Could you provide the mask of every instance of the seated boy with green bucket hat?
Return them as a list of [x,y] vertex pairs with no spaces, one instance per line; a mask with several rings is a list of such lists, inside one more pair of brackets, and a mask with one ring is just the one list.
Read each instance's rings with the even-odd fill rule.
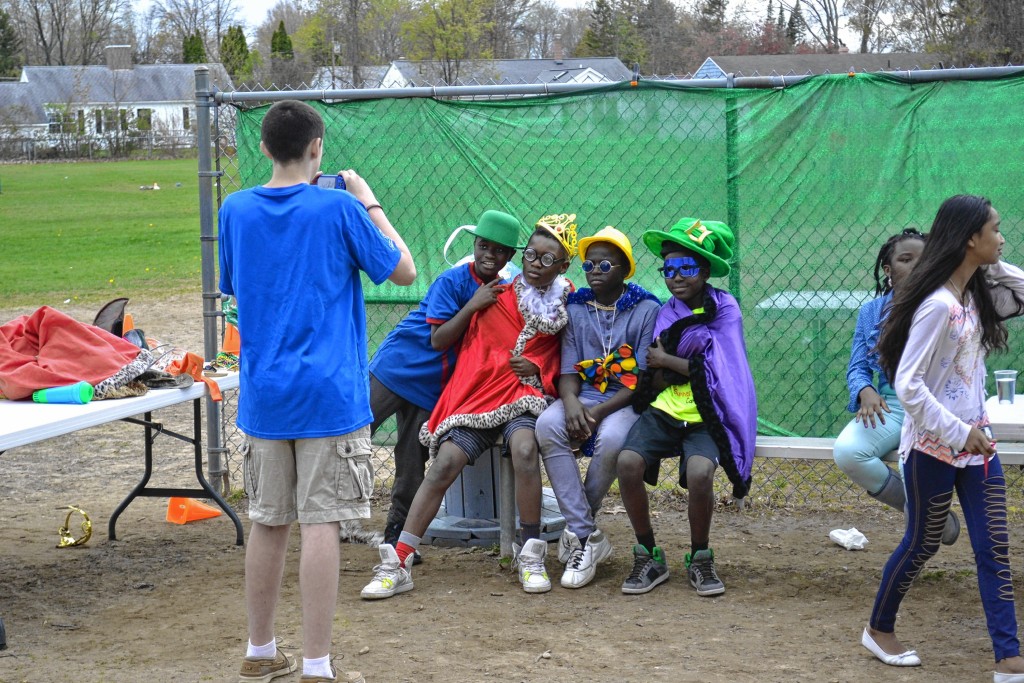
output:
[[660,309],[655,323],[654,342],[647,351],[647,367],[635,396],[634,407],[641,415],[628,434],[616,464],[621,496],[636,537],[633,570],[621,586],[624,594],[646,593],[669,578],[668,566],[661,548],[655,544],[645,483],[656,485],[660,460],[680,456],[680,485],[689,490],[688,511],[692,550],[684,558],[689,580],[701,597],[723,594],[726,588],[718,576],[709,539],[714,502],[713,486],[715,469],[721,464],[733,485],[733,496],[742,499],[749,491],[755,445],[757,409],[754,383],[747,359],[740,308],[732,295],[707,283],[709,278],[729,275],[734,235],[724,223],[683,218],[667,231],[653,230],[643,233],[644,245],[665,260],[661,272],[672,298]]
[[394,449],[395,477],[384,535],[384,544],[396,544],[413,499],[424,477],[429,450],[418,441],[419,429],[427,420],[455,366],[460,341],[474,313],[492,305],[506,286],[499,274],[519,248],[522,226],[518,219],[502,211],[486,210],[474,226],[462,226],[456,233],[463,230],[474,236],[473,260],[445,271],[433,282],[418,307],[409,313],[384,339],[370,362],[370,400],[373,417],[370,434],[374,434],[386,419],[395,414],[397,422],[397,441]]

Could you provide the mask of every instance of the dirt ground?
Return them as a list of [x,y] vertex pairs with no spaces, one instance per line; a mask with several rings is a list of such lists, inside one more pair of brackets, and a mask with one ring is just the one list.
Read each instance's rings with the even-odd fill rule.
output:
[[[925,665],[917,669],[887,668],[858,645],[885,560],[899,538],[899,516],[872,504],[861,510],[768,509],[758,505],[755,489],[753,504],[741,513],[729,507],[716,514],[712,539],[727,592],[719,598],[697,598],[681,566],[688,539],[684,499],[661,506],[654,526],[671,566],[672,580],[645,596],[624,596],[618,588],[631,567],[632,533],[614,497],[598,521],[617,548],[591,585],[576,591],[561,589],[554,543],[547,563],[555,588],[544,595],[526,595],[490,549],[425,548],[425,562],[414,571],[416,590],[389,600],[368,603],[357,596],[378,560],[375,547],[344,544],[335,636],[338,669],[361,670],[369,681],[588,681],[599,683],[653,681],[991,681],[992,655],[978,596],[972,556],[966,536],[931,561],[904,603],[899,622],[901,638],[919,651]],[[116,422],[0,454],[0,615],[5,623],[8,649],[0,652],[0,682],[73,680],[80,683],[235,681],[246,638],[243,593],[244,548],[234,546],[234,531],[226,516],[180,526],[165,522],[165,499],[137,499],[118,520],[118,541],[107,539],[107,519],[142,474],[141,427]],[[133,301],[128,308],[148,333],[201,350],[198,294],[169,300]],[[298,531],[293,534],[277,628],[282,649],[302,651],[297,579]],[[192,474],[188,447],[158,438],[155,486],[190,486]],[[55,548],[68,503],[83,507],[94,521],[93,537],[83,548]],[[848,552],[827,539],[830,529],[858,527],[871,541],[864,551]],[[170,429],[189,429],[189,412],[176,408],[157,415]],[[1019,569],[1024,561],[1024,533],[1012,526],[1012,564]],[[56,306],[89,321],[97,306]],[[381,528],[385,511],[377,507],[367,529]],[[28,311],[7,309],[3,321]]]

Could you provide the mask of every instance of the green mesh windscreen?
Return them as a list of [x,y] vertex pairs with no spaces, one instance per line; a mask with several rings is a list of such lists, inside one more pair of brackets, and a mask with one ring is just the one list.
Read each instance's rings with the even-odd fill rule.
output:
[[[492,207],[515,214],[529,227],[544,213],[576,212],[582,236],[613,224],[632,238],[638,263],[636,281],[664,298],[668,294],[656,270],[659,260],[644,247],[639,237],[646,228],[667,228],[683,216],[726,221],[738,236],[737,257],[731,276],[713,283],[731,291],[741,300],[750,362],[755,376],[762,421],[801,435],[832,436],[849,420],[845,374],[858,307],[874,294],[871,270],[880,245],[891,235],[909,226],[927,231],[940,203],[951,194],[968,193],[987,195],[1002,215],[1007,261],[1021,261],[1018,242],[1024,232],[1024,120],[1018,115],[1024,96],[1024,78],[906,84],[884,75],[818,76],[782,89],[698,89],[653,82],[597,88],[579,95],[513,98],[502,101],[447,101],[413,98],[325,104],[313,101],[326,120],[324,172],[353,168],[367,179],[387,214],[412,249],[420,275],[414,288],[365,285],[371,351],[446,267],[441,248],[451,231]],[[236,188],[265,183],[272,169],[257,147],[264,107],[238,112]],[[1011,353],[989,358],[989,368],[1021,367],[1022,327],[1011,322]],[[452,261],[471,252],[470,236],[461,235],[450,255]],[[577,260],[567,275],[579,285],[586,285]]]

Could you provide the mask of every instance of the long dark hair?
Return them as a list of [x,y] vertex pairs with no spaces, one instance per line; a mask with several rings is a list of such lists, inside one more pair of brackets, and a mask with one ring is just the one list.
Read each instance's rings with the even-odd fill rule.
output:
[[[883,327],[877,347],[880,365],[891,382],[895,382],[898,366],[908,338],[913,316],[924,299],[947,282],[966,257],[968,240],[978,234],[991,217],[991,203],[987,198],[973,195],[956,195],[945,200],[937,212],[921,256],[894,296],[889,315]],[[982,329],[982,344],[986,353],[995,349],[1005,349],[1007,345],[1007,332],[998,315],[985,282],[983,272],[979,267],[968,282],[965,291],[971,292],[978,310]]]
[[900,233],[893,235],[884,243],[880,249],[874,265],[875,296],[886,294],[892,290],[891,279],[884,273],[883,266],[890,266],[893,253],[897,245],[909,239],[917,239],[924,242],[927,237],[914,228],[907,228]]

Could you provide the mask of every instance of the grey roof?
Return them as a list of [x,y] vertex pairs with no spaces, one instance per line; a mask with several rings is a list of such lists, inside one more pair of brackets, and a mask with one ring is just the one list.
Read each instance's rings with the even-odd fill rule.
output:
[[[467,60],[460,64],[458,80],[460,84],[522,84],[571,82],[577,76],[589,68],[600,74],[610,83],[630,80],[633,73],[616,57],[592,57],[590,58],[531,59]],[[437,85],[441,80],[441,70],[438,62],[421,62],[406,60],[395,60],[393,64],[412,85]]]
[[695,78],[720,78],[729,73],[741,76],[795,75],[856,72],[869,72],[945,68],[953,66],[948,58],[941,55],[922,53],[843,53],[839,54],[804,54],[725,56],[710,56],[695,74]]
[[[112,70],[105,66],[24,66],[20,82],[14,83],[0,83],[0,108],[16,106],[29,108],[36,122],[46,122],[45,107],[49,104],[76,103],[80,104],[101,105],[178,102],[191,102],[195,100],[195,64],[166,64],[162,65],[137,65],[127,70]],[[211,83],[220,90],[233,90],[234,86],[223,65],[219,64],[208,64]]]

